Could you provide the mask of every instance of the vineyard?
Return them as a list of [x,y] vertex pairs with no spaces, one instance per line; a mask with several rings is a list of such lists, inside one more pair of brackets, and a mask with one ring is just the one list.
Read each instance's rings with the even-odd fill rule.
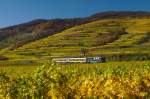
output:
[[86,98],[97,99],[112,99],[116,98],[121,99],[138,98],[149,99],[150,97],[150,62],[148,61],[143,62],[137,61],[134,62],[114,62],[98,64],[74,64],[60,65],[56,64],[48,63],[34,70],[32,73],[28,74],[22,74],[17,76],[19,77],[11,77],[7,74],[5,72],[1,72],[0,75],[0,99],[88,99]]

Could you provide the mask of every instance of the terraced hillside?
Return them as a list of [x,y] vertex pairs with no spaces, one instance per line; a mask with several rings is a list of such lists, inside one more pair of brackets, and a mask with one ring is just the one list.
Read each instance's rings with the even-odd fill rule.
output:
[[32,42],[39,39],[55,34],[60,32],[64,30],[74,26],[79,25],[86,23],[88,23],[88,20],[76,19],[58,19],[46,20],[38,19],[30,22],[18,25],[5,28],[1,29],[0,30],[0,50],[3,49],[14,49],[23,45],[27,43]]
[[[130,12],[129,18],[127,13],[121,13],[123,14],[109,12],[109,14],[107,13],[96,14],[92,16],[87,18],[87,19],[91,19],[91,22],[84,23],[86,21],[82,21],[83,22],[84,24],[72,27],[73,28],[65,29],[64,31],[56,33],[47,37],[37,40],[30,43],[24,44],[22,46],[18,46],[13,50],[4,49],[0,51],[0,65],[21,65],[34,65],[43,63],[47,61],[51,60],[52,57],[73,57],[96,56],[105,56],[108,61],[142,60],[150,60],[150,19],[148,15],[142,14],[138,15],[131,13]],[[62,24],[58,26],[64,26],[63,22]],[[50,28],[48,27],[45,29],[47,30]],[[44,33],[42,32],[36,32],[39,33]],[[112,17],[115,16],[118,15],[117,17]],[[54,26],[58,25],[56,23]],[[140,16],[141,17],[136,17],[136,16]],[[40,26],[44,26],[42,25],[40,24]],[[53,23],[51,26],[53,27]],[[57,30],[55,26],[54,29],[56,29]],[[45,28],[43,28],[44,32]],[[42,29],[39,30],[42,31]],[[23,37],[22,40],[24,40]]]
[[126,61],[126,56],[134,58],[143,59],[141,60],[147,59],[149,58],[150,46],[149,47],[150,29],[150,19],[148,18],[136,18],[138,19],[132,18],[127,18],[123,19],[106,19],[92,22],[87,24],[74,27],[66,30],[62,32],[37,41],[24,45],[24,46],[17,49],[16,52],[20,52],[18,53],[25,52],[28,54],[36,55],[38,54],[46,58],[46,57],[51,56],[55,57],[76,56],[88,56],[103,55],[109,57],[115,57],[115,59],[119,57],[119,58],[123,56]]
[[30,42],[32,42],[36,40],[50,36],[54,34],[59,33],[69,28],[80,25],[84,24],[98,20],[107,19],[130,18],[150,18],[150,13],[148,12],[142,12],[136,11],[138,12],[126,11],[119,12],[111,11],[107,11],[109,12],[104,12],[95,14],[91,16],[83,18],[62,19],[52,19],[48,20],[42,19],[38,19],[25,23],[12,26],[0,29],[0,50],[3,49],[15,49],[21,46]]

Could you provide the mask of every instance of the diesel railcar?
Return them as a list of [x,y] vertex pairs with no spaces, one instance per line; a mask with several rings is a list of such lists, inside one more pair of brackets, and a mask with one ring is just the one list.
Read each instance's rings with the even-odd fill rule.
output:
[[52,62],[57,63],[101,63],[105,62],[105,58],[103,57],[86,57],[84,58],[54,58],[53,57]]

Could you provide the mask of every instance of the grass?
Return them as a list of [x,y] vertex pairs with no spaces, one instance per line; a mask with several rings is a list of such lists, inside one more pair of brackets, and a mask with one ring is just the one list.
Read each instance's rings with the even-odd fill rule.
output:
[[[109,67],[114,68],[118,66],[136,68],[140,66],[150,65],[150,61],[125,61],[121,62],[111,62],[101,63],[89,64],[83,63],[85,64],[61,64],[62,68],[63,68],[62,71],[75,70],[79,72],[83,73],[84,71],[88,73],[92,73],[93,70],[97,69],[101,69]],[[42,65],[20,65],[14,66],[16,65],[8,66],[9,65],[3,66],[1,64],[0,69],[0,71],[3,72],[5,72],[10,75],[14,77],[15,76],[21,75],[24,74],[31,73],[36,70],[36,68],[40,67]]]
[[34,65],[29,66],[25,66],[21,65],[22,66],[0,66],[0,72],[5,72],[11,77],[17,77],[24,74],[31,73],[36,70],[39,66],[32,66]]
[[72,70],[74,70],[78,72],[83,73],[85,72],[89,74],[91,73],[92,75],[93,71],[98,70],[102,70],[107,68],[111,68],[111,69],[115,68],[119,66],[121,67],[134,68],[139,68],[139,69],[144,67],[145,66],[150,66],[150,61],[125,61],[121,62],[110,62],[102,63],[88,64],[66,64],[62,65],[63,71]]

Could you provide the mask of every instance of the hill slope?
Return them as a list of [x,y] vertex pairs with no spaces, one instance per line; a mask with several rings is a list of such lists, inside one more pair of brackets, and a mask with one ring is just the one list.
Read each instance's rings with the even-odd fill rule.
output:
[[98,20],[103,19],[109,19],[126,18],[144,18],[142,17],[148,18],[150,17],[150,13],[148,12],[130,12],[128,11],[120,12],[111,11],[109,12],[98,13],[86,18],[67,19],[62,19],[46,20],[42,19],[34,20],[30,22],[13,26],[1,29],[0,30],[0,49],[8,48],[10,49],[14,49],[19,47],[29,42],[31,42],[48,36],[61,32],[66,29],[71,28],[71,27],[83,24]]
[[135,54],[133,55],[139,54],[139,51],[141,51],[140,54],[149,54],[149,48],[150,40],[149,42],[150,36],[150,19],[148,18],[136,18],[138,19],[130,18],[131,19],[126,18],[124,19],[106,19],[93,22],[83,25],[77,26],[54,35],[44,39],[39,40],[23,46],[16,50],[23,51],[33,51],[36,53],[37,51],[46,52],[50,54],[52,56],[82,56],[86,54],[87,56],[98,55],[119,54]]
[[[26,25],[28,26],[24,29],[28,29],[33,31],[27,34],[38,35],[40,36],[37,38],[31,38],[31,41],[27,41],[19,46],[15,46],[13,50],[1,50],[0,56],[3,61],[0,61],[0,65],[16,65],[16,64],[20,65],[40,64],[50,60],[53,57],[74,57],[97,56],[105,56],[108,61],[134,60],[150,60],[150,22],[149,13],[144,14],[135,12],[128,15],[129,12],[114,12],[112,16],[109,11],[107,14],[103,13],[97,14],[87,18],[82,19],[56,20],[51,21],[43,20],[34,21],[29,24],[23,24],[22,26]],[[14,38],[17,35],[9,37],[15,39],[15,41],[8,44],[6,48],[11,46],[9,45],[15,44],[19,40]],[[22,37],[18,36],[18,39],[25,40],[25,37],[30,38],[23,34]],[[12,33],[20,33],[18,32],[8,32],[8,35]],[[2,40],[1,43],[5,45],[7,43]],[[67,24],[70,24],[66,27],[63,27]],[[20,27],[17,31],[21,31]],[[124,13],[127,14],[124,17]],[[7,31],[7,28],[3,30]],[[115,17],[117,15],[120,17]],[[19,35],[21,34],[16,34]]]
[[85,20],[82,21],[81,19],[55,19],[53,20],[35,20],[28,23],[22,24],[19,25],[6,28],[0,30],[0,45],[1,43],[0,49],[6,48],[8,47],[12,49],[19,47],[26,43],[31,42],[38,39],[49,36],[62,31],[73,26],[83,24],[88,22]]

